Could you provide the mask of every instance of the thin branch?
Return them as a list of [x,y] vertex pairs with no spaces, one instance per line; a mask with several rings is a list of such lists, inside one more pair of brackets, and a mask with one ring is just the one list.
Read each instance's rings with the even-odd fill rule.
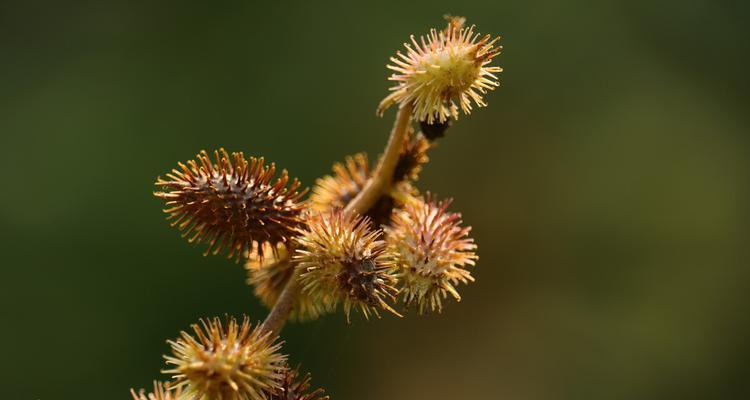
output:
[[384,152],[372,176],[355,198],[350,201],[345,210],[348,211],[355,211],[360,214],[366,213],[375,203],[380,197],[384,193],[390,188],[395,170],[406,134],[407,134],[412,112],[412,107],[411,103],[407,103],[399,109],[397,116]]
[[262,325],[263,332],[273,332],[278,335],[283,327],[294,307],[295,302],[301,289],[298,279],[298,272],[295,270],[287,282],[281,294],[264,321]]
[[[398,113],[383,155],[372,175],[358,195],[347,204],[345,211],[353,211],[364,215],[376,202],[381,195],[389,190],[392,183],[393,176],[410,122],[413,106],[408,103],[401,106]],[[283,327],[291,312],[301,289],[298,280],[298,273],[296,270],[287,283],[279,298],[262,324],[263,332],[273,332],[278,335]]]

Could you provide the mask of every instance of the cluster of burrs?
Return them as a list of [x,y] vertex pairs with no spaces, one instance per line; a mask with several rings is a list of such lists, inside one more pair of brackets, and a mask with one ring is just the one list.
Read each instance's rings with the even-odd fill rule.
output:
[[231,259],[243,261],[256,296],[271,310],[264,322],[253,327],[246,316],[240,322],[232,317],[204,319],[170,343],[172,354],[165,357],[169,382],[154,382],[153,392],[131,391],[135,400],[313,400],[325,398],[321,389],[310,390],[310,376],[289,367],[287,356],[282,354],[278,334],[287,319],[310,320],[342,308],[348,321],[354,311],[368,318],[384,311],[399,316],[411,307],[421,313],[441,312],[446,299],[461,300],[457,286],[475,281],[468,269],[477,260],[476,247],[459,214],[448,210],[451,200],[439,200],[431,194],[422,194],[416,184],[430,150],[459,116],[459,108],[468,115],[473,105],[484,106],[483,94],[499,85],[496,75],[502,69],[488,65],[500,51],[495,39],[475,33],[474,27],[464,27],[465,18],[448,16],[448,27],[411,40],[391,60],[391,80],[397,83],[377,109],[380,115],[394,103],[400,106],[386,150],[372,169],[365,153],[356,154],[333,166],[333,174],[319,179],[308,198],[296,178],[291,182],[285,169],[277,176],[275,164],[222,149],[210,153],[203,151],[155,182],[162,189],[154,194],[165,201],[169,221],[190,241],[206,245],[205,254],[225,254]]

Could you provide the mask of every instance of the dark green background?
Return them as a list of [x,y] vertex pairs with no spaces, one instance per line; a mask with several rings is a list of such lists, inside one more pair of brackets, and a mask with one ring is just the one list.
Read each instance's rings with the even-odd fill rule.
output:
[[503,35],[503,87],[488,96],[489,107],[460,120],[434,152],[419,187],[455,199],[453,210],[462,211],[480,247],[475,284],[461,289],[465,301],[449,304],[442,315],[346,323],[340,314],[285,329],[285,350],[337,399],[590,399],[741,398],[750,395],[747,362],[750,352],[749,274],[748,263],[750,53],[747,3],[716,1],[514,1],[433,1],[213,3],[3,1],[0,5],[0,203],[2,390],[4,399],[125,399],[130,386],[143,387],[159,376],[166,341],[201,316],[248,313],[257,321],[266,315],[246,284],[242,268],[220,257],[201,258],[202,249],[188,246],[163,220],[160,201],[151,196],[153,179],[200,150],[222,147],[272,159],[309,185],[345,155],[366,149],[372,158],[383,148],[394,111],[380,119],[373,112],[387,90],[385,62],[409,36],[441,25],[444,12],[466,15],[483,32]]

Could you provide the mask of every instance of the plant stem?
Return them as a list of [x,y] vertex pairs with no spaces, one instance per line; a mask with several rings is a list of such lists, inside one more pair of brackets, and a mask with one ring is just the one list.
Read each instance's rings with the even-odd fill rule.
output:
[[[408,102],[400,107],[384,152],[375,170],[358,195],[347,204],[345,211],[349,212],[353,211],[363,215],[373,206],[383,193],[390,189],[394,173],[409,125],[413,107]],[[265,332],[272,332],[278,336],[290,314],[301,289],[298,279],[299,274],[296,270],[288,281],[277,301],[262,324],[261,329]]]
[[373,174],[358,195],[347,204],[346,211],[355,211],[360,214],[364,214],[373,206],[383,193],[390,189],[394,173],[408,128],[411,119],[412,107],[411,103],[407,103],[399,109],[397,116],[384,152]]
[[295,270],[287,282],[281,294],[262,324],[261,328],[264,332],[273,332],[273,334],[278,335],[283,327],[290,314],[293,309],[296,299],[301,289],[298,279],[298,272]]

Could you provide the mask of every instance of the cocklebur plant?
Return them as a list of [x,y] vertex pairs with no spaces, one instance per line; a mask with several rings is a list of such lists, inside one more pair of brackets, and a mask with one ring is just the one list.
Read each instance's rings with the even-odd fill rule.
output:
[[311,376],[290,368],[279,335],[288,318],[304,322],[343,309],[349,322],[355,313],[380,318],[383,312],[400,317],[412,308],[421,313],[442,312],[445,300],[460,301],[459,286],[475,281],[469,270],[478,259],[469,228],[462,225],[460,214],[448,210],[451,201],[420,192],[416,185],[420,172],[429,160],[428,152],[459,117],[459,109],[469,115],[473,105],[485,107],[484,94],[498,86],[499,67],[489,65],[500,52],[499,38],[476,33],[474,26],[464,27],[465,18],[447,16],[447,27],[410,40],[387,67],[393,71],[389,79],[397,83],[376,109],[379,116],[392,106],[398,106],[395,122],[383,153],[372,170],[365,153],[356,154],[333,166],[333,174],[318,179],[308,199],[298,180],[291,180],[285,169],[277,175],[275,165],[260,158],[246,158],[242,152],[229,153],[222,149],[209,153],[201,150],[196,159],[181,164],[155,183],[161,189],[153,194],[165,201],[167,217],[188,241],[206,245],[206,254],[225,254],[231,259],[243,262],[256,295],[271,310],[263,322],[253,327],[248,316],[203,319],[170,343],[172,354],[165,357],[167,382],[154,382],[152,392],[130,390],[134,400],[327,400],[322,389],[310,389]]

